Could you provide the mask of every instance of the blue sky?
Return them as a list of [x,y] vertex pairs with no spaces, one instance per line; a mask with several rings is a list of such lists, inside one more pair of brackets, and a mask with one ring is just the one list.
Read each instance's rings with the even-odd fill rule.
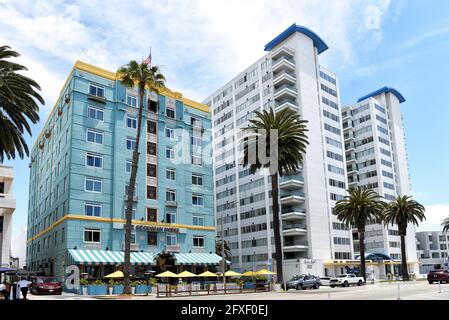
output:
[[[222,84],[263,55],[263,46],[294,22],[313,29],[331,48],[320,56],[321,63],[336,72],[339,76],[342,105],[352,103],[359,97],[386,85],[398,89],[408,101],[402,105],[405,125],[413,193],[416,199],[426,205],[428,220],[422,228],[437,229],[441,219],[449,214],[449,197],[447,185],[449,178],[449,135],[447,98],[449,66],[449,2],[445,0],[422,1],[418,0],[353,0],[324,1],[313,0],[271,1],[267,0],[227,1],[194,0],[188,1],[112,1],[104,2],[88,0],[59,2],[50,1],[4,0],[0,2],[0,45],[8,44],[23,55],[18,61],[29,67],[29,75],[40,83],[46,104],[41,110],[41,122],[33,127],[34,135],[26,140],[32,145],[57,97],[65,79],[77,58],[113,71],[131,59],[141,59],[147,55],[151,44],[154,63],[161,65],[167,77],[169,87],[200,101]],[[15,167],[16,175],[14,188],[17,201],[17,209],[14,217],[13,232],[17,233],[26,226],[28,182],[29,178],[28,159],[5,162]]]

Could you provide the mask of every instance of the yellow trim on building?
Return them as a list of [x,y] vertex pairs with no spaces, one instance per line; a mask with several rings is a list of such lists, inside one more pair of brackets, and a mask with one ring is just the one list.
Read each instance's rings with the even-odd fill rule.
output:
[[[35,236],[27,240],[27,242],[31,242],[53,230],[56,227],[66,220],[71,220],[88,221],[110,223],[126,223],[125,219],[117,218],[96,217],[80,215],[66,215],[55,222],[50,226],[39,233]],[[181,224],[173,224],[157,222],[152,222],[136,220],[132,220],[132,225],[138,225],[160,227],[177,228],[181,228],[194,230],[209,231],[215,231],[215,227],[203,226],[197,226]]]

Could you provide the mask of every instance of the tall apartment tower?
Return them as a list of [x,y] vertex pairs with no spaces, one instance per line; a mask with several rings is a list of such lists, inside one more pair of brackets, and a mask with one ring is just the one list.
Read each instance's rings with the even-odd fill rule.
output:
[[[385,87],[358,99],[357,104],[343,108],[342,112],[345,143],[347,171],[349,187],[359,186],[369,188],[375,191],[387,201],[393,200],[397,195],[410,195],[410,183],[403,122],[400,106],[406,100],[396,89]],[[366,234],[366,253],[379,253],[387,255],[393,260],[401,260],[400,239],[397,226],[385,226],[373,223],[367,225]],[[407,257],[410,272],[418,273],[415,233],[414,225],[408,225],[406,241]],[[355,255],[359,254],[359,247],[356,233],[354,230],[354,247]],[[393,273],[400,265],[396,265]]]
[[0,267],[10,267],[11,249],[12,227],[12,216],[16,207],[16,201],[12,191],[12,187],[14,176],[14,171],[12,167],[4,165],[0,163]]
[[[137,90],[124,87],[116,73],[78,61],[74,66],[31,152],[28,223],[27,266],[31,270],[62,277],[66,266],[74,264],[93,277],[101,277],[123,264],[125,209],[133,149],[136,145],[138,102]],[[131,249],[132,272],[139,275],[152,268],[156,271],[167,268],[175,272],[188,267],[194,272],[200,272],[208,266],[216,267],[221,259],[215,252],[215,224],[213,210],[212,152],[206,148],[211,142],[211,117],[207,106],[190,100],[166,88],[158,94],[147,90],[145,94],[145,109],[143,113],[139,164],[136,185],[136,206],[133,211]]]
[[239,165],[242,153],[241,140],[243,134],[239,129],[246,127],[257,111],[274,108],[276,112],[288,108],[298,112],[302,119],[308,120],[308,145],[302,169],[290,176],[280,177],[281,221],[285,278],[304,272],[324,273],[325,262],[331,259],[353,259],[351,232],[333,216],[332,211],[335,201],[344,197],[347,181],[344,154],[342,123],[340,115],[338,81],[334,73],[319,64],[319,55],[329,48],[324,41],[312,31],[304,27],[294,24],[265,45],[265,55],[217,90],[203,102],[212,108],[214,155],[215,206],[218,236],[223,233],[231,248],[233,268],[242,270],[257,270],[263,266],[275,269],[271,206],[271,184],[268,176],[262,173],[250,174],[248,169]]

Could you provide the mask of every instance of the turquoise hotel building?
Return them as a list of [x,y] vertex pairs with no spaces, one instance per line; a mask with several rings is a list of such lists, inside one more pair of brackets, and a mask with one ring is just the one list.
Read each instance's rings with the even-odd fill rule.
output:
[[[77,60],[31,152],[29,196],[27,256],[26,266],[30,270],[62,278],[68,265],[78,265],[82,272],[94,277],[101,277],[113,271],[123,263],[125,202],[133,149],[135,144],[138,104],[137,91],[128,89],[121,83],[117,74]],[[211,118],[208,106],[188,99],[166,88],[158,94],[148,90],[145,94],[145,105],[136,188],[136,207],[133,213],[131,254],[132,272],[138,276],[151,269],[156,272],[165,270],[201,272],[206,269],[215,270],[222,259],[215,252],[215,227],[213,203],[213,188]]]

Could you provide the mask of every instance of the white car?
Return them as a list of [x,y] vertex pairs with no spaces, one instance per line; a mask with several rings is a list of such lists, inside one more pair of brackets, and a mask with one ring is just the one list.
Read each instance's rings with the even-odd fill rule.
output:
[[333,288],[337,286],[347,287],[351,285],[356,285],[360,286],[365,283],[364,282],[364,278],[362,277],[357,277],[356,275],[352,274],[341,274],[336,277],[332,278],[330,281],[330,287]]
[[331,277],[320,277],[320,281],[322,286],[330,286],[330,283]]

